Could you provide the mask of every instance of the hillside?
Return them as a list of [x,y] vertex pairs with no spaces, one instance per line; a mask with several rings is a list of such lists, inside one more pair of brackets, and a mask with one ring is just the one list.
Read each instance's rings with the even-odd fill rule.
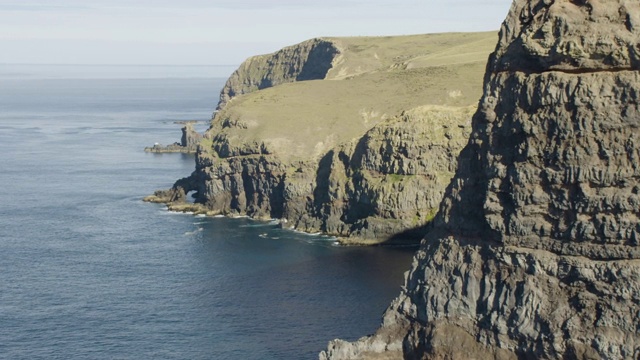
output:
[[[470,134],[470,119],[482,91],[482,76],[489,53],[493,50],[497,34],[491,33],[461,33],[384,37],[365,37],[313,39],[270,54],[250,58],[231,76],[221,93],[218,109],[198,150],[195,173],[178,182],[172,190],[158,192],[147,200],[169,203],[173,209],[188,209],[210,214],[247,215],[254,217],[283,219],[285,226],[311,232],[318,231],[337,236],[347,243],[414,242],[420,238],[424,227],[431,219],[455,167],[457,154]],[[195,190],[196,205],[184,204],[185,194]]]
[[[338,49],[324,80],[289,82],[236,98],[216,115],[211,133],[224,133],[231,144],[264,143],[271,153],[302,160],[320,156],[335,146],[359,137],[378,123],[398,115],[403,111],[424,105],[466,106],[475,104],[481,93],[481,77],[488,55],[495,43],[495,33],[466,34],[456,34],[404,36],[400,37],[325,38]],[[249,79],[243,83],[256,83],[261,81]],[[250,59],[249,64],[256,64],[256,59]],[[266,71],[270,76],[274,71]]]

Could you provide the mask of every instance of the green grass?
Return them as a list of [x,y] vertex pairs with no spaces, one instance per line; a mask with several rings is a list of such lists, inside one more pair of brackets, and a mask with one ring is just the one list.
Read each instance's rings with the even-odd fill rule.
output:
[[207,137],[202,137],[200,140],[199,145],[204,148],[207,149],[211,149],[213,145],[213,141]]
[[434,219],[437,214],[439,209],[437,208],[431,208],[433,209],[429,209],[427,213],[423,215],[417,214],[412,218],[412,222],[413,226],[421,226],[430,222]]
[[434,219],[437,214],[439,209],[437,208],[433,208],[429,210],[429,211],[424,217],[424,223],[426,223],[430,222]]

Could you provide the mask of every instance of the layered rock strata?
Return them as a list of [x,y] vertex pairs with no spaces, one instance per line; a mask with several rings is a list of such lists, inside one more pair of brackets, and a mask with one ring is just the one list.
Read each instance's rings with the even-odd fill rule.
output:
[[[169,204],[170,209],[207,214],[281,219],[284,227],[333,235],[350,244],[405,243],[417,244],[434,216],[445,189],[456,168],[456,157],[470,136],[470,120],[481,92],[481,75],[495,37],[494,33],[470,33],[373,38],[315,39],[266,55],[250,58],[231,77],[222,92],[221,99],[210,128],[200,142],[196,158],[196,169],[192,175],[177,182],[172,189],[157,192],[146,200]],[[189,192],[195,197],[195,203],[186,202]]]
[[386,311],[381,328],[375,334],[352,343],[337,340],[330,343],[320,359],[625,359],[640,359],[640,250],[638,237],[640,209],[640,150],[640,6],[635,1],[615,0],[587,1],[515,0],[502,27],[499,43],[487,66],[483,96],[473,120],[472,136],[458,159],[457,172],[448,187],[431,231],[427,234],[408,274],[402,292]]
[[[398,244],[416,243],[422,238],[426,226],[434,217],[446,186],[456,167],[456,159],[470,133],[470,119],[475,107],[455,109],[445,107],[425,106],[408,111],[373,128],[360,138],[331,149],[318,161],[313,160],[289,162],[284,161],[276,154],[272,154],[264,144],[241,143],[237,148],[218,136],[208,144],[206,137],[196,155],[196,170],[192,175],[177,182],[172,189],[157,192],[145,200],[169,204],[170,210],[187,211],[211,215],[246,215],[260,219],[282,219],[284,226],[311,233],[320,232],[341,237],[343,242],[351,244],[373,244],[382,242]],[[185,202],[190,191],[195,195],[195,203]]]

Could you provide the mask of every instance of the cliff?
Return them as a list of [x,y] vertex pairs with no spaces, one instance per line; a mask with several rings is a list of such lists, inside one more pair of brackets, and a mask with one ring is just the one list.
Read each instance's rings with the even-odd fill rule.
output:
[[374,335],[352,343],[332,341],[320,359],[526,359],[640,359],[640,249],[638,240],[640,205],[639,195],[640,89],[640,6],[635,2],[620,0],[580,1],[515,0],[502,27],[499,42],[487,66],[482,99],[473,119],[471,136],[458,161],[457,172],[448,187],[438,213],[413,262],[401,293],[385,313],[382,326]]
[[[206,214],[247,215],[252,217],[282,219],[283,226],[309,232],[321,232],[339,237],[343,242],[366,244],[386,242],[417,243],[435,214],[445,188],[455,169],[457,155],[470,133],[470,119],[481,92],[482,73],[496,35],[492,33],[463,33],[390,37],[328,38],[311,40],[267,55],[250,58],[231,76],[222,92],[218,110],[197,151],[195,171],[190,177],[180,180],[172,189],[158,192],[146,200],[167,203],[172,210],[188,210]],[[185,203],[186,193],[195,195],[195,204]]]
[[339,50],[333,42],[321,39],[312,39],[302,43],[282,49],[272,54],[254,56],[244,61],[238,69],[230,76],[221,92],[217,110],[221,109],[234,97],[252,92],[286,83],[299,81],[324,79],[332,65],[335,57],[339,54]]

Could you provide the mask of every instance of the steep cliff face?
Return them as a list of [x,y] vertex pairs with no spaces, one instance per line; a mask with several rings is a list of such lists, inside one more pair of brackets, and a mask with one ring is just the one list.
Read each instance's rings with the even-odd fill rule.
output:
[[332,66],[334,59],[340,52],[335,43],[321,39],[312,39],[302,43],[282,49],[272,54],[255,56],[245,60],[235,72],[230,76],[221,92],[217,110],[222,109],[233,97],[290,82],[310,80],[317,80],[324,79]]
[[256,143],[233,147],[219,135],[201,148],[196,157],[196,171],[189,178],[177,183],[172,191],[156,193],[162,199],[169,197],[175,210],[184,209],[184,196],[191,191],[196,191],[196,203],[203,204],[188,209],[210,214],[247,215],[257,218],[277,218],[286,220],[285,226],[308,232],[321,232],[345,238],[345,242],[367,244],[383,242],[412,243],[423,237],[425,225],[433,219],[445,188],[455,169],[457,155],[469,136],[470,120],[474,107],[458,108],[427,106],[408,111],[373,128],[361,138],[331,149],[318,161],[284,161],[278,156],[270,153],[264,144]]
[[[427,225],[433,218],[446,187],[456,168],[456,157],[470,135],[470,120],[481,92],[482,72],[496,36],[492,33],[463,33],[375,38],[341,38],[308,41],[273,54],[248,60],[230,79],[221,97],[221,106],[200,144],[196,159],[196,170],[191,176],[176,183],[172,190],[158,192],[146,200],[168,203],[170,208],[208,214],[247,215],[252,217],[282,219],[283,226],[309,232],[322,232],[340,237],[345,243],[371,244],[385,242],[419,243]],[[323,74],[325,80],[309,80],[310,73]],[[195,195],[195,204],[184,203],[189,192]],[[234,93],[233,102],[223,100]]]
[[473,120],[472,136],[458,159],[457,171],[447,190],[439,212],[409,272],[401,294],[386,311],[382,325],[376,334],[353,343],[333,341],[321,359],[460,358],[499,358],[640,359],[640,254],[638,240],[640,205],[638,164],[640,71],[640,7],[636,2],[620,0],[596,1],[515,1],[501,31],[499,43],[488,64],[482,100]]
[[455,169],[457,156],[469,135],[472,107],[460,108],[426,106],[407,111],[398,117],[377,125],[358,140],[331,150],[320,161],[316,175],[313,201],[309,202],[302,212],[286,214],[292,225],[296,228],[311,232],[318,231],[349,238],[350,243],[375,243],[381,240],[396,242],[414,242],[424,235],[425,226],[433,219],[445,188]]
[[191,149],[196,150],[199,143],[203,136],[197,132],[193,127],[193,123],[186,123],[184,127],[181,129],[182,133],[181,140],[181,146],[191,150]]

